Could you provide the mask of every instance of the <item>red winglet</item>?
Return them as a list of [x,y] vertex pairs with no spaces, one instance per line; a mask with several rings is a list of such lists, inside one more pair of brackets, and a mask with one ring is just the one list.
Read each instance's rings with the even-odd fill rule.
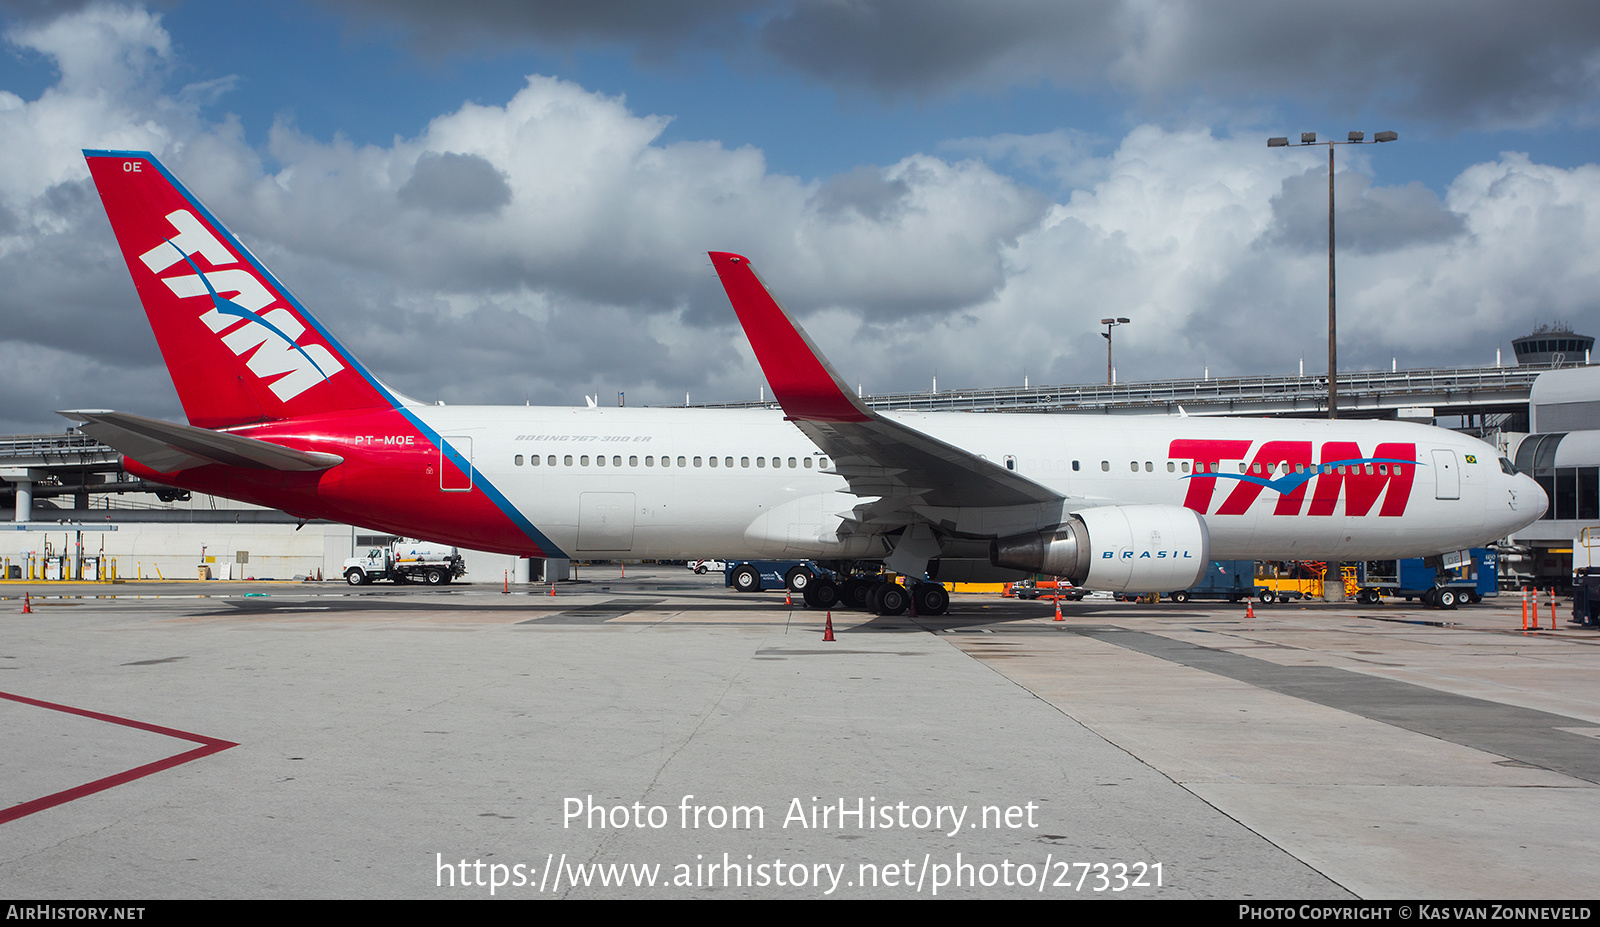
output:
[[744,256],[725,252],[709,252],[710,257],[774,394],[790,419],[835,422],[864,422],[874,417],[845,384],[802,329],[779,304]]

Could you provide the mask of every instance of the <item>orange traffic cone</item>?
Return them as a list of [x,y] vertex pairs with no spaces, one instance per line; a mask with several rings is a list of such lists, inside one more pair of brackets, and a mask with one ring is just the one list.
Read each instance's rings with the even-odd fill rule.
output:
[[1054,621],[1065,621],[1061,610],[1059,593],[1055,598],[1055,604]]
[[1246,619],[1254,619],[1255,617],[1253,611],[1253,602],[1247,602],[1247,606]]
[[32,614],[31,601],[28,593],[25,592],[23,607],[21,613],[24,614]]
[[836,641],[835,640],[831,619],[831,609],[827,613],[823,641],[828,642]]
[[548,594],[551,598],[556,596],[556,586],[553,580],[550,585],[550,589]]
[[789,590],[786,586],[786,606],[793,606],[792,597],[792,590]]
[[1529,629],[1528,614],[1528,587],[1522,587],[1522,611],[1521,624],[1522,630],[1526,631]]
[[504,571],[504,577],[503,594],[509,594],[509,576],[508,571]]

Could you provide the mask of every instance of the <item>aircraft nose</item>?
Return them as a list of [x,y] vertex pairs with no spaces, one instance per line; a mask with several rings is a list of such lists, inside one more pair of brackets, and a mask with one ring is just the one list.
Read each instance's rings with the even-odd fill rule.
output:
[[1533,521],[1543,517],[1549,506],[1549,499],[1542,486],[1527,474],[1517,474],[1514,489],[1518,516]]

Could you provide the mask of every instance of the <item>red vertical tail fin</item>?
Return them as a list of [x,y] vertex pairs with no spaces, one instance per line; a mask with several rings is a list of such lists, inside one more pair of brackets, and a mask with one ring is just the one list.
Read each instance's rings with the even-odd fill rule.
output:
[[196,426],[214,428],[356,409],[391,407],[399,400],[376,381],[227,229],[148,152],[85,151],[85,157],[189,421]]

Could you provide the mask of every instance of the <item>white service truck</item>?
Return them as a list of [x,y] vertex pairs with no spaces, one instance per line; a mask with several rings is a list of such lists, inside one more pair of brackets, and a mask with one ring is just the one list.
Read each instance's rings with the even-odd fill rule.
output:
[[344,574],[347,582],[353,586],[368,584],[375,580],[386,579],[396,583],[419,582],[429,585],[443,585],[466,574],[464,561],[457,548],[423,541],[400,539],[386,546],[371,548],[364,557],[351,558],[344,561]]

